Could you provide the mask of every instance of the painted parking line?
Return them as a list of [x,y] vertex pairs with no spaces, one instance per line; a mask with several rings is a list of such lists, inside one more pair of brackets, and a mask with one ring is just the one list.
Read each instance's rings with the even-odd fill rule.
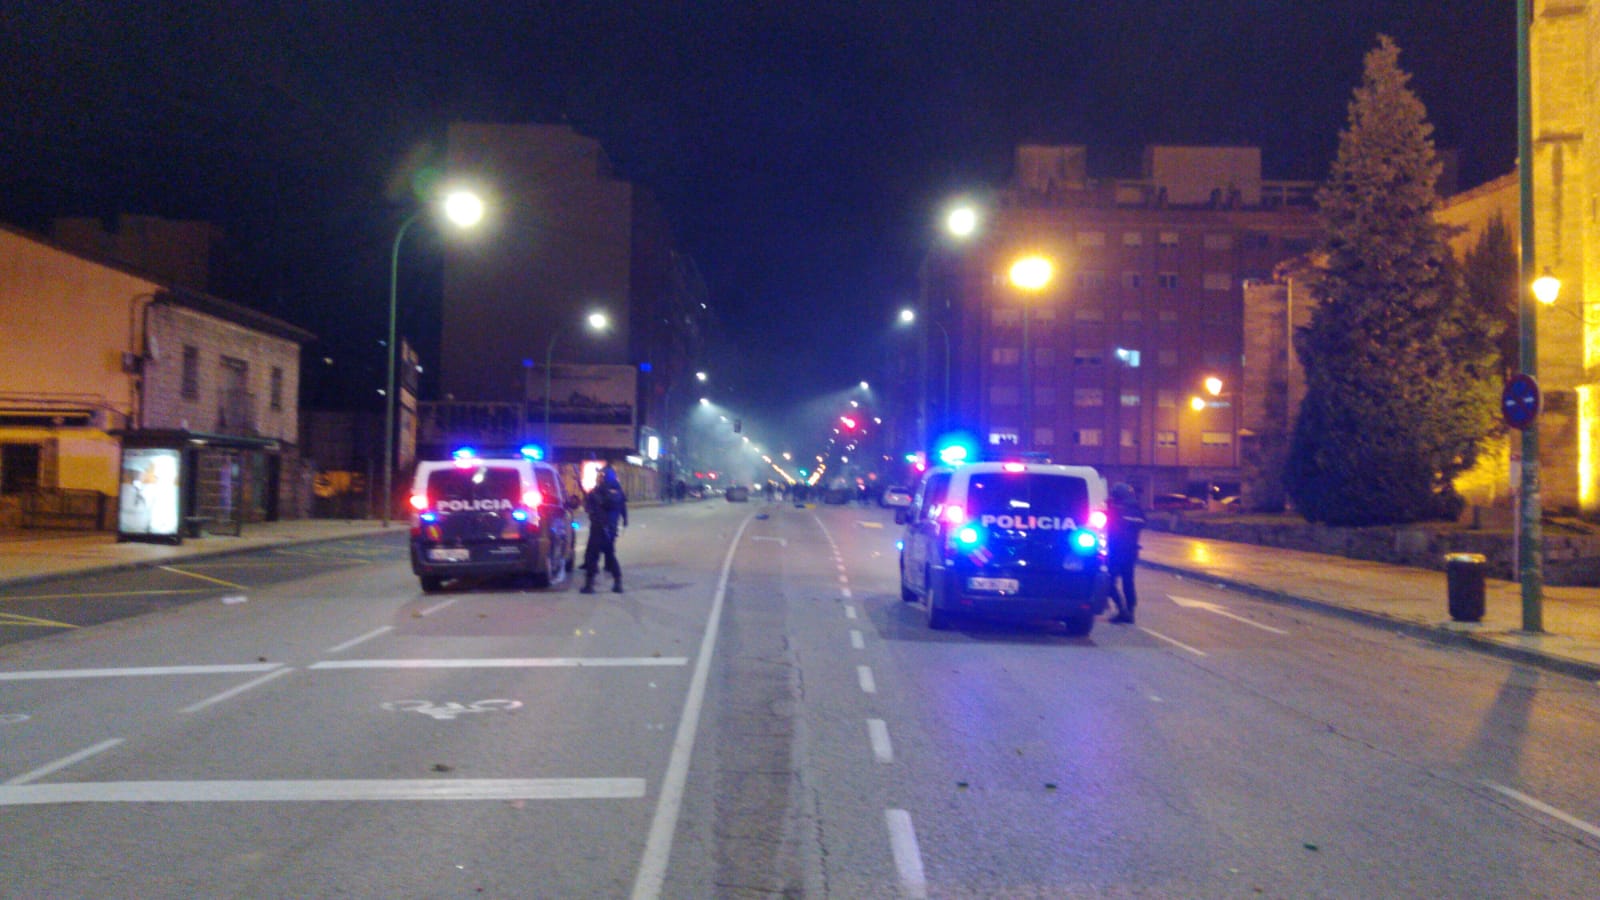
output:
[[1600,827],[1573,816],[1568,813],[1509,787],[1487,780],[1486,785],[1497,792],[1589,835],[1600,839]]
[[535,668],[558,667],[636,667],[683,666],[687,664],[686,657],[623,657],[609,658],[552,657],[548,658],[424,659],[383,659],[327,660],[312,664],[307,668],[315,670],[348,669],[437,669],[460,668]]
[[0,786],[0,806],[94,803],[152,803],[358,801],[627,799],[644,797],[645,783],[643,778],[557,778],[553,779],[452,779],[106,782],[87,782]]
[[248,664],[117,668],[44,670],[0,672],[0,681],[48,680],[90,678],[139,677],[182,675],[237,674],[271,671],[282,667],[283,663],[254,663]]
[[247,586],[206,575],[190,571],[174,566],[157,566],[161,570],[205,581],[226,587],[242,590],[248,589]]
[[40,627],[74,629],[80,627],[78,625],[16,614],[0,613],[0,626],[33,627]]
[[294,670],[290,667],[284,667],[191,705],[179,711],[185,713],[193,713],[215,704],[229,699],[277,678],[289,674]]
[[41,767],[6,781],[4,785],[23,785],[47,776],[123,743],[123,738],[112,738]]

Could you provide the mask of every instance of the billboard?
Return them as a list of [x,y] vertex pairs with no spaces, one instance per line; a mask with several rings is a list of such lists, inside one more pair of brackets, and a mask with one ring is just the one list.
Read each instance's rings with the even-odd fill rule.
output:
[[637,391],[637,373],[634,367],[626,365],[557,364],[528,381],[528,415],[536,429],[542,431],[546,407],[545,382],[549,382],[548,411],[551,430],[545,441],[552,447],[577,447],[634,452]]
[[121,482],[119,491],[118,538],[178,541],[181,517],[180,492],[181,452],[174,448],[137,448],[125,447],[122,455]]

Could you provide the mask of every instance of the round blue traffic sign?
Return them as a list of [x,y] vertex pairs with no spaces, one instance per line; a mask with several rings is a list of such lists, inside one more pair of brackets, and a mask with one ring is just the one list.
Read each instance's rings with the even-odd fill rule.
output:
[[1540,392],[1536,381],[1532,376],[1525,373],[1518,373],[1507,379],[1503,390],[1502,401],[1502,410],[1504,421],[1511,427],[1524,431],[1534,423],[1540,409]]

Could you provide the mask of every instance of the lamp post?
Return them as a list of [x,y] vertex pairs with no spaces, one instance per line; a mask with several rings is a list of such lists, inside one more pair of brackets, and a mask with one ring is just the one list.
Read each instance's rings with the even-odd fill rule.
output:
[[[1531,73],[1529,38],[1531,7],[1529,0],[1516,0],[1518,143],[1517,164],[1519,179],[1520,244],[1523,288],[1519,300],[1519,370],[1530,377],[1537,379],[1537,309],[1530,288],[1535,268],[1536,237],[1533,216],[1533,171]],[[1522,606],[1522,630],[1531,633],[1542,632],[1542,546],[1539,453],[1539,424],[1536,417],[1521,433],[1521,460],[1518,499],[1517,566]]]
[[[1231,395],[1223,390],[1225,384],[1223,379],[1214,375],[1205,377],[1201,383],[1208,397],[1196,395],[1191,397],[1189,403],[1191,409],[1198,413],[1215,406],[1233,406],[1228,399]],[[1236,465],[1232,454],[1237,430],[1234,426],[1234,418],[1237,414],[1230,409],[1229,453],[1227,463],[1230,469]],[[1209,509],[1215,506],[1215,479],[1208,476],[1207,495],[1206,501]],[[1201,462],[1206,464],[1205,437],[1205,421],[1199,423],[1201,443]]]
[[[1031,395],[1032,373],[1029,332],[1030,306],[1024,299],[1021,312],[1022,336],[1021,354],[1023,427],[1019,442],[1019,449],[1026,451],[1032,450],[1033,441],[1032,426],[1032,413],[1033,399]],[[1016,260],[1009,269],[1009,279],[1013,285],[1027,294],[1038,294],[1048,286],[1054,277],[1054,263],[1042,256],[1032,255]]]
[[[543,418],[543,439],[547,446],[547,451],[553,456],[555,449],[550,430],[551,390],[551,372],[554,348],[558,339],[576,323],[571,323],[556,330],[548,342],[545,363],[544,409]],[[592,331],[602,332],[608,329],[610,325],[609,317],[604,312],[596,311],[589,314],[584,321]]]
[[[942,377],[943,389],[940,410],[941,421],[948,416],[950,397],[951,343],[948,330],[941,322],[930,316],[927,320],[937,327],[943,340],[943,360]],[[931,443],[931,434],[935,429],[926,411],[925,389],[923,395],[923,424],[928,433],[923,435],[922,445],[927,448]],[[915,310],[908,307],[899,311],[899,322],[905,325],[914,324],[918,318]]]
[[[403,238],[409,229],[425,212],[426,208],[416,210],[404,220],[398,229],[392,245],[388,314],[386,382],[385,397],[384,491],[382,499],[382,524],[386,529],[391,521],[393,495],[395,392],[397,296],[399,252]],[[458,227],[469,228],[481,221],[484,211],[482,200],[470,191],[453,191],[445,196],[442,208],[447,219]]]

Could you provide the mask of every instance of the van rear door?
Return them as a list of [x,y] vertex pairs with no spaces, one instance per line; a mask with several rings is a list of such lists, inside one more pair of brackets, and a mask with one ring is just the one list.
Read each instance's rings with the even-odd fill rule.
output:
[[520,505],[522,491],[520,474],[515,468],[483,465],[435,470],[429,476],[427,486],[429,505],[436,513],[441,541],[447,543],[476,543],[518,537],[520,530],[511,513]]
[[1073,552],[1070,541],[1071,531],[1088,523],[1090,487],[1081,477],[1050,472],[1022,471],[1018,472],[975,472],[970,475],[966,505],[967,520],[981,520],[988,534],[987,549],[993,556],[991,565],[999,567],[1018,565],[1033,567],[1035,571],[1057,571],[1082,565],[1082,558]]

